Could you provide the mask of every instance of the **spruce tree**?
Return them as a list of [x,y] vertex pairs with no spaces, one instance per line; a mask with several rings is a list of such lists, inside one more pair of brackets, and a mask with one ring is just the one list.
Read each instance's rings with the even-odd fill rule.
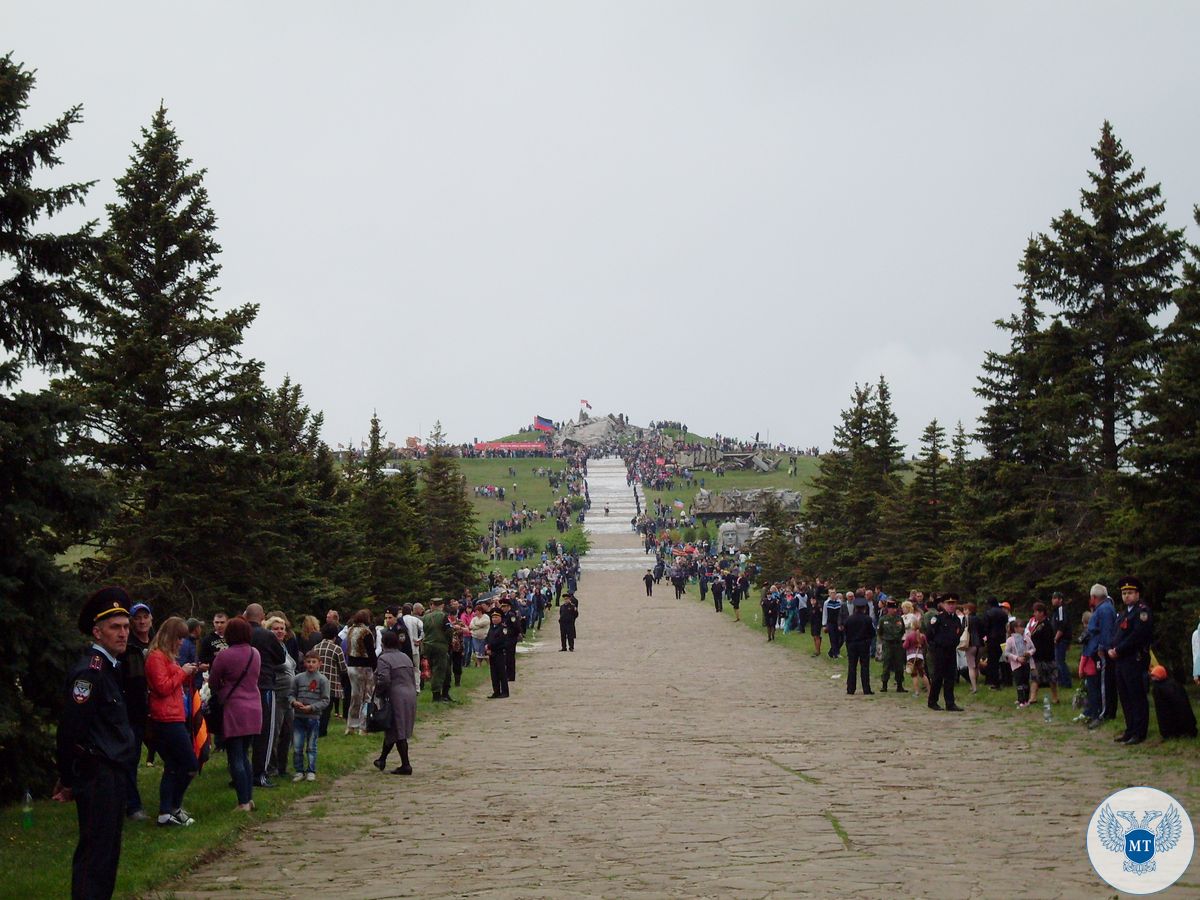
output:
[[412,466],[404,464],[396,475],[384,474],[386,454],[383,444],[384,435],[378,415],[372,416],[368,448],[362,463],[361,479],[355,499],[356,520],[363,553],[366,592],[375,602],[388,605],[428,600],[428,556],[422,542],[422,527],[417,476]]
[[40,229],[42,221],[83,200],[89,184],[46,185],[47,173],[60,163],[59,154],[82,115],[77,105],[45,127],[21,131],[22,118],[35,82],[34,74],[8,56],[0,57],[0,350],[0,590],[0,774],[0,802],[11,801],[28,789],[39,793],[53,783],[53,723],[60,707],[64,674],[81,639],[74,627],[83,589],[55,560],[93,528],[102,510],[93,481],[75,468],[64,445],[63,430],[79,417],[74,405],[50,391],[28,392],[15,387],[28,365],[53,371],[69,363],[79,299],[78,272],[94,252],[93,224],[62,234]]
[[251,303],[221,313],[215,305],[219,247],[215,240],[216,220],[203,185],[204,172],[182,155],[179,137],[160,106],[135,146],[128,171],[116,181],[117,200],[107,207],[109,225],[89,280],[95,297],[88,345],[75,361],[75,375],[59,385],[84,411],[86,425],[77,435],[75,451],[105,472],[118,500],[117,512],[103,528],[92,577],[122,581],[138,596],[160,599],[170,611],[199,611],[209,604],[244,595],[265,599],[255,573],[262,562],[261,542],[266,536],[255,517],[260,473],[254,454],[255,429],[264,415],[260,364],[240,355],[243,334],[258,311]]
[[429,452],[421,473],[421,504],[424,523],[424,544],[428,548],[430,589],[436,594],[446,597],[461,597],[466,589],[474,589],[478,583],[479,569],[474,509],[467,497],[466,479],[446,445],[439,420],[428,439]]
[[1138,397],[1157,365],[1155,317],[1169,304],[1184,250],[1183,232],[1166,227],[1160,185],[1146,183],[1145,170],[1137,168],[1106,120],[1093,153],[1098,170],[1088,172],[1090,187],[1081,190],[1081,214],[1068,209],[1051,222],[1051,233],[1039,235],[1036,245],[1037,268],[1036,289],[1055,309],[1055,314],[1073,331],[1079,354],[1071,360],[1078,368],[1077,377],[1091,413],[1087,453],[1093,465],[1115,473],[1135,422]]
[[[1144,420],[1129,455],[1139,470],[1127,480],[1134,504],[1112,526],[1120,535],[1123,549],[1137,560],[1135,567],[1148,585],[1146,597],[1155,606],[1157,650],[1170,671],[1184,671],[1188,661],[1187,636],[1195,629],[1200,610],[1200,464],[1200,247],[1191,246],[1175,301],[1176,313],[1162,335],[1162,369],[1139,403]],[[1200,206],[1193,211],[1200,226]]]

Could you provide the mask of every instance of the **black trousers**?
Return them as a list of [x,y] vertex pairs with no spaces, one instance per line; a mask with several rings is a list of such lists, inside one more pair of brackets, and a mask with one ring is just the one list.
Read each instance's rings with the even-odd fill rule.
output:
[[79,840],[72,861],[72,900],[109,899],[113,894],[118,867],[126,802],[126,777],[123,769],[101,763],[93,763],[74,787],[79,829]]
[[847,694],[855,694],[858,676],[860,672],[863,693],[872,693],[869,679],[870,641],[853,641],[846,643],[848,657]]
[[1126,723],[1125,734],[1129,737],[1145,739],[1149,722],[1149,706],[1147,696],[1147,674],[1145,661],[1140,661],[1135,657],[1117,659],[1115,667],[1118,692]]
[[512,682],[516,680],[516,643],[511,643],[506,646],[504,656],[505,674],[508,682]]
[[713,596],[714,604],[716,611],[721,612],[723,609],[723,595],[715,592],[714,591]]
[[986,677],[987,683],[991,686],[999,687],[1001,683],[1000,658],[1002,649],[1002,644],[990,640],[986,649],[987,653],[986,657],[987,663],[986,669],[987,673]]
[[562,649],[568,649],[573,651],[576,634],[576,630],[573,624],[569,626],[560,625],[560,636]]
[[830,625],[828,634],[830,641],[829,656],[832,658],[840,655],[841,650],[844,643],[844,634],[837,625]]
[[1117,674],[1119,662],[1105,658],[1101,668],[1101,676],[1103,680],[1103,693],[1104,703],[1103,718],[1110,720],[1115,719],[1118,711],[1118,702],[1125,702],[1120,696],[1119,684]]
[[946,708],[955,706],[954,687],[957,676],[956,661],[956,647],[932,647],[930,657],[934,665],[934,669],[931,680],[931,688],[928,700],[929,704],[936,704],[940,692],[943,696]]
[[489,657],[489,666],[493,695],[500,696],[509,696],[508,680],[506,676],[504,654],[495,654]]
[[648,597],[652,596],[653,590],[653,580],[645,583],[646,596]]

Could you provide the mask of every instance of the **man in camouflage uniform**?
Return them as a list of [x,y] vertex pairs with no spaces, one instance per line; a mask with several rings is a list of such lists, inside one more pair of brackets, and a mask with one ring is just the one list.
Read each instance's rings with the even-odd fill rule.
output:
[[902,693],[907,692],[903,685],[905,661],[905,652],[903,646],[903,638],[906,630],[895,600],[890,599],[886,601],[884,615],[880,617],[877,630],[881,648],[882,676],[882,691],[887,693],[889,673],[895,674],[896,692]]

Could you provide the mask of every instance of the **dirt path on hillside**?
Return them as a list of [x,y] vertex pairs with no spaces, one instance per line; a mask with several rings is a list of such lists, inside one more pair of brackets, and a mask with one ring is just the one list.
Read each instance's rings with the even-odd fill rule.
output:
[[[1094,768],[1073,741],[1036,747],[1002,715],[932,713],[906,695],[849,696],[819,661],[766,644],[761,632],[735,625],[692,599],[674,600],[666,582],[647,600],[636,570],[588,572],[584,568],[577,653],[558,653],[554,624],[533,656],[524,656],[511,700],[474,703],[431,726],[418,721],[411,779],[379,775],[366,764],[326,794],[297,803],[294,816],[256,828],[229,857],[188,877],[187,884],[211,887],[182,897],[335,895],[340,898],[475,896],[542,897],[660,895],[766,897],[777,896],[1092,897],[1111,894],[1094,874],[1083,848],[1087,820],[1100,799],[1126,784],[1099,770],[1120,757],[1100,746]],[[633,535],[603,534],[592,539],[598,551],[635,547]],[[1200,880],[1196,859],[1187,875],[1163,896],[1188,896]]]

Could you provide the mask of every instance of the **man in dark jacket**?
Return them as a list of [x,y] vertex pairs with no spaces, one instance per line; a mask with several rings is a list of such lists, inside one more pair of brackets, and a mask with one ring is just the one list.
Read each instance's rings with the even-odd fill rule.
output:
[[844,627],[845,643],[848,653],[847,694],[852,696],[856,692],[858,672],[861,668],[861,680],[864,696],[873,694],[870,684],[869,673],[870,649],[871,642],[875,635],[875,628],[869,613],[869,604],[865,597],[855,597],[853,601],[853,612],[847,619]]
[[959,598],[956,593],[948,593],[942,598],[941,609],[929,617],[926,633],[930,650],[930,655],[934,664],[930,692],[927,705],[930,709],[941,710],[937,702],[939,693],[943,694],[947,711],[963,711],[955,702],[954,689],[957,673],[957,647],[962,634],[963,626],[957,615],[957,603]]
[[984,615],[982,624],[985,635],[986,654],[986,677],[989,687],[993,690],[999,690],[1001,685],[1000,661],[1007,634],[1008,615],[1000,606],[998,598],[992,597],[987,600],[987,609]]
[[1164,666],[1158,665],[1151,668],[1151,687],[1160,735],[1165,740],[1180,737],[1189,737],[1193,738],[1197,736],[1197,723],[1187,695],[1182,686],[1168,678],[1168,674]]
[[271,788],[275,786],[266,775],[267,764],[273,759],[275,738],[283,721],[284,709],[276,705],[275,686],[277,668],[285,665],[285,647],[272,632],[262,626],[265,614],[261,605],[253,603],[246,608],[244,616],[252,625],[251,646],[259,651],[261,665],[258,683],[263,711],[261,732],[254,740],[252,748],[252,771],[254,787]]
[[1065,688],[1070,688],[1072,684],[1069,668],[1066,663],[1066,657],[1072,634],[1071,622],[1068,616],[1063,594],[1057,591],[1052,594],[1052,606],[1050,620],[1054,635],[1054,653],[1056,665],[1058,685]]
[[571,595],[569,595],[560,607],[559,622],[561,645],[560,652],[573,651],[576,634],[576,621],[578,617],[578,610]]

